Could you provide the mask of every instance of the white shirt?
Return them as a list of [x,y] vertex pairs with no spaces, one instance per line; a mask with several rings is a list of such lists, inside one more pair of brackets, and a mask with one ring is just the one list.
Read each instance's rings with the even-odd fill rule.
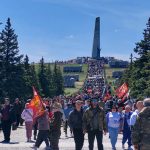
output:
[[135,125],[136,120],[139,113],[138,109],[137,111],[136,109],[131,116],[130,119],[130,124],[131,126]]
[[24,121],[25,119],[25,122],[28,122],[33,121],[33,110],[29,108],[30,109],[24,109],[21,115],[21,117]]

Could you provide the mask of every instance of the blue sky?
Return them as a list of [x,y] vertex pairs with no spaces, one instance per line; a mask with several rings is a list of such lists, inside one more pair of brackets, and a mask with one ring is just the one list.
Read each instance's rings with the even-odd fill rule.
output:
[[92,47],[95,18],[98,16],[101,18],[101,50],[102,48],[101,56],[114,56],[121,59],[128,60],[129,57],[135,46],[135,43],[141,40],[143,36],[142,34],[144,29],[146,26],[147,21],[150,16],[150,0],[82,0],[0,0],[0,22],[3,22],[3,25],[0,25],[0,30],[3,28],[8,17],[12,18],[11,19],[12,25],[18,37],[20,53],[29,55],[30,61],[38,62],[42,55],[46,61],[62,60],[66,60],[74,58],[78,56],[91,56],[92,51]]

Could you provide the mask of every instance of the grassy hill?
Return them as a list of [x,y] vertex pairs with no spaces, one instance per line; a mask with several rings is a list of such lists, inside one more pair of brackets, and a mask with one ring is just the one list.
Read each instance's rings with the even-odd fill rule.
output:
[[[79,73],[75,72],[76,73],[71,72],[73,73],[64,73],[63,71],[63,67],[68,66],[80,66],[80,64],[67,64],[63,65],[59,65],[63,75],[71,74],[69,75],[79,74],[79,82],[76,82],[75,84],[75,88],[65,88],[65,95],[67,95],[68,96],[73,94],[79,91],[82,87],[84,83],[84,81],[86,78],[88,69],[88,65],[87,64],[83,64],[82,67],[83,72]],[[110,68],[109,65],[105,65],[105,71],[107,83],[111,83],[113,92],[114,90],[114,88],[115,84],[114,84],[116,79],[114,78],[112,78],[112,72],[117,71],[123,71],[126,69],[124,68]],[[35,65],[36,71],[37,72],[38,72],[39,64],[37,64]],[[51,68],[53,71],[54,65],[54,64],[51,64]]]
[[79,82],[76,82],[75,84],[75,88],[65,88],[65,95],[68,95],[66,96],[71,95],[74,93],[78,92],[82,87],[84,83],[84,81],[86,78],[88,69],[88,65],[87,64],[83,64],[82,67],[82,72],[80,73],[74,72],[76,73],[64,73],[63,71],[63,67],[66,66],[81,66],[78,64],[68,64],[66,65],[62,65],[61,68],[63,75],[71,74],[71,75],[75,74],[79,74]]
[[[69,75],[79,74],[79,82],[76,82],[75,84],[75,88],[65,88],[65,95],[68,95],[66,96],[71,95],[74,93],[78,92],[82,87],[84,83],[84,81],[86,77],[88,69],[88,65],[87,64],[83,64],[82,67],[82,72],[78,73],[79,72],[72,73],[74,72],[70,73],[64,73],[63,71],[63,67],[68,66],[80,66],[80,64],[67,64],[63,65],[59,65],[63,75],[71,74]],[[39,64],[37,64],[35,65],[36,71],[37,72],[38,72]],[[51,68],[53,71],[54,65],[54,64],[51,64]]]

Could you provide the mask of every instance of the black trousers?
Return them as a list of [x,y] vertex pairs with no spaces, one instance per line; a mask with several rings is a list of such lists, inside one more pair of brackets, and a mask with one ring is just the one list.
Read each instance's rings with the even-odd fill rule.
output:
[[5,121],[2,121],[2,128],[4,136],[4,140],[8,142],[10,141],[11,127],[11,121],[9,120]]
[[90,130],[92,131],[88,131],[88,138],[89,146],[89,150],[93,150],[95,137],[96,136],[98,148],[98,150],[103,150],[103,146],[102,142],[103,138],[103,132],[98,130]]
[[38,124],[39,123],[35,123],[33,127],[34,129],[33,135],[36,136],[37,136]]
[[75,150],[82,150],[82,149],[84,142],[84,137],[83,130],[81,129],[73,129],[74,138],[75,144]]
[[64,124],[64,130],[66,136],[67,134],[68,122],[68,120],[66,120]]
[[16,114],[16,126],[18,127],[20,122],[21,116],[21,114]]
[[45,141],[47,148],[49,146],[49,142],[48,138],[49,130],[39,130],[37,138],[35,145],[36,147],[40,147],[40,145],[41,145],[43,141]]
[[50,131],[49,136],[50,142],[50,146],[52,150],[59,150],[59,141],[61,133],[60,131]]

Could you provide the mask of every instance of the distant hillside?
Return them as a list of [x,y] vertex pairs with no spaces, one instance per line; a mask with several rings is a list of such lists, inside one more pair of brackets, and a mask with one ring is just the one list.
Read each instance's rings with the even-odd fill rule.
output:
[[[58,67],[59,65],[63,75],[67,75],[68,74],[72,75],[75,74],[79,74],[79,82],[76,82],[75,84],[75,88],[65,88],[65,95],[70,95],[79,91],[82,87],[86,78],[87,73],[88,69],[88,65],[87,64],[83,64],[82,67],[83,72],[77,73],[78,72],[72,73],[74,72],[70,73],[64,73],[63,71],[63,67],[68,66],[80,66],[80,64],[70,64],[60,65],[59,63]],[[36,72],[38,73],[39,68],[39,64],[35,64]],[[54,64],[51,64],[51,68],[53,71],[54,65]]]

